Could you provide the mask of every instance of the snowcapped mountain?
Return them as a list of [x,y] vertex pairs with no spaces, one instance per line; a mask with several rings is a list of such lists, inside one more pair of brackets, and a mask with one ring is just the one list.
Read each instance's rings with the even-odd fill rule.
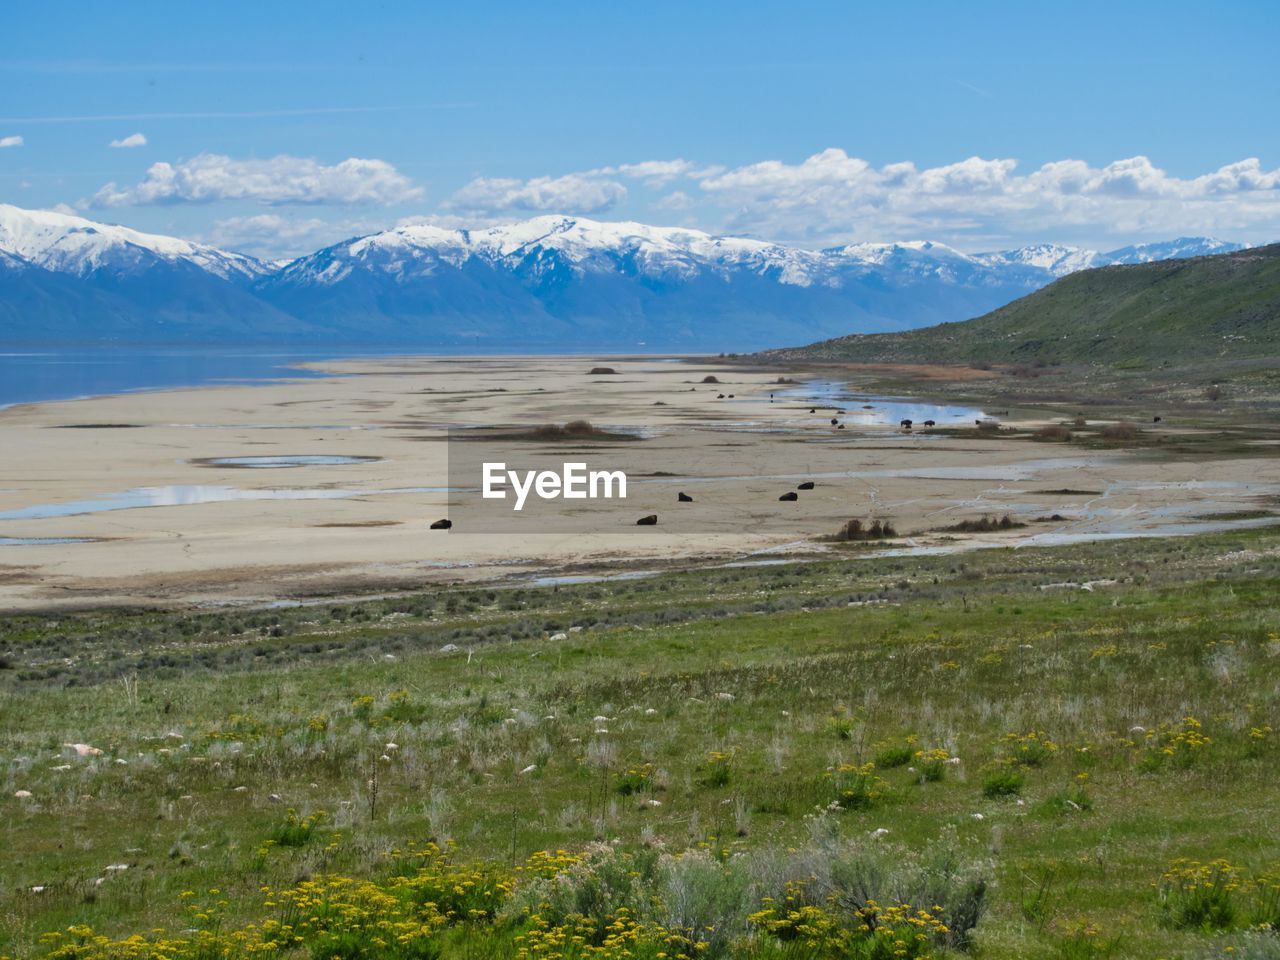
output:
[[296,342],[475,350],[743,350],[848,333],[906,329],[983,314],[1074,271],[1107,264],[1225,252],[1239,246],[1199,237],[1102,252],[1045,244],[995,253],[969,254],[930,240],[805,250],[755,239],[716,236],[695,230],[551,215],[479,230],[456,230],[418,223],[344,241],[285,264],[268,263],[200,244],[62,214],[0,205],[0,342]]
[[1106,265],[1141,263],[1170,259],[1183,259],[1192,257],[1231,252],[1243,248],[1240,244],[1201,237],[1184,237],[1169,241],[1135,245],[1116,249],[1104,255]]
[[84,277],[100,271],[123,273],[139,272],[156,262],[171,264],[188,263],[222,279],[250,279],[268,272],[269,268],[253,258],[176,238],[139,232],[126,227],[95,222],[81,217],[45,210],[27,210],[0,203],[0,251],[18,256],[48,270]]

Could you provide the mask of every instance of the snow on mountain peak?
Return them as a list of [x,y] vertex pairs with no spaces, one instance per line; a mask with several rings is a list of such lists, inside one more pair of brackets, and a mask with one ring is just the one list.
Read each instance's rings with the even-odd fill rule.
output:
[[82,217],[49,210],[28,210],[0,203],[0,249],[50,270],[84,276],[101,269],[128,268],[147,254],[169,262],[186,261],[223,278],[258,276],[269,269],[252,258],[173,237],[145,233],[121,226],[95,222]]

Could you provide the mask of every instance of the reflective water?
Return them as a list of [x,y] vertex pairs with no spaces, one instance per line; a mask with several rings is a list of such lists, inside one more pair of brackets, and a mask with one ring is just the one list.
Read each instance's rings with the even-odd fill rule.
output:
[[274,455],[270,456],[243,456],[211,458],[199,461],[200,465],[213,466],[225,466],[256,469],[285,468],[319,465],[343,465],[381,462],[382,458],[370,456],[322,455]]
[[325,488],[239,488],[222,485],[171,485],[154,487],[142,487],[104,495],[94,499],[41,504],[0,512],[0,520],[26,520],[62,517],[147,507],[180,506],[235,501],[288,500],[333,500],[375,495],[450,492],[448,487],[423,487],[364,490]]
[[39,546],[94,542],[98,542],[97,538],[79,537],[0,537],[0,546]]
[[[954,426],[985,418],[986,414],[981,409],[964,406],[932,403],[911,398],[851,393],[846,382],[838,380],[818,379],[796,386],[774,391],[775,398],[798,399],[816,406],[838,406],[844,410],[839,416],[843,421],[871,425],[897,425],[904,419],[912,419],[917,426],[927,420],[934,420],[939,426]],[[831,411],[818,411],[826,415]]]
[[77,398],[164,388],[261,382],[282,378],[316,378],[327,374],[289,366],[300,361],[330,359],[334,351],[323,353],[253,349],[127,349],[109,348],[72,350],[15,350],[0,352],[0,407],[21,403]]

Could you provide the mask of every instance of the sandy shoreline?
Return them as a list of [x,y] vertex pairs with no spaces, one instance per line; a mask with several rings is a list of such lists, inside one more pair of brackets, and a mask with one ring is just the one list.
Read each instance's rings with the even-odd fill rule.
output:
[[[544,575],[601,568],[733,561],[761,551],[810,554],[827,548],[816,541],[850,518],[891,517],[909,547],[953,549],[956,541],[927,531],[984,514],[1064,517],[1008,533],[965,537],[962,542],[1060,542],[1075,538],[1174,530],[1201,516],[1252,509],[1280,492],[1280,464],[1273,459],[1166,462],[1125,450],[1083,451],[1073,446],[991,438],[930,436],[874,421],[885,413],[846,403],[837,434],[823,402],[787,395],[806,371],[751,372],[691,361],[571,357],[397,357],[308,364],[333,376],[250,386],[211,386],[14,406],[0,411],[0,607],[12,610],[109,604],[265,603],[292,597],[417,588],[434,582]],[[527,427],[579,419],[644,438],[587,450],[641,478],[615,515],[616,530],[578,513],[549,533],[516,526],[506,535],[429,531],[427,525],[445,514],[450,482],[444,438],[450,428]],[[307,457],[306,466],[245,467],[243,458]],[[776,500],[799,479],[816,481],[796,504]],[[633,518],[657,512],[660,525],[637,537]],[[677,487],[695,494],[695,504],[675,505]],[[585,448],[566,441],[554,451],[576,456]],[[615,375],[592,375],[599,365],[615,367]],[[709,374],[724,382],[719,386],[699,382]]]

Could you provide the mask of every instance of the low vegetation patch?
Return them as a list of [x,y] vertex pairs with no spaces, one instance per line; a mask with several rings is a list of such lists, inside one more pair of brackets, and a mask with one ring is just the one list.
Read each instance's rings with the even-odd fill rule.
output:
[[978,519],[965,520],[950,526],[938,528],[939,532],[978,533],[983,532],[991,532],[1015,529],[1026,527],[1026,523],[1014,520],[1006,514],[998,518],[991,516],[984,516]]
[[[421,958],[668,960],[846,960],[851,957],[1159,957],[1264,956],[1280,904],[1275,664],[1280,635],[1280,531],[1260,529],[1182,538],[696,571],[551,589],[441,586],[417,594],[271,610],[88,611],[0,619],[0,807],[5,827],[0,956],[65,960]],[[1041,585],[1113,580],[1106,590],[1040,590]]]

